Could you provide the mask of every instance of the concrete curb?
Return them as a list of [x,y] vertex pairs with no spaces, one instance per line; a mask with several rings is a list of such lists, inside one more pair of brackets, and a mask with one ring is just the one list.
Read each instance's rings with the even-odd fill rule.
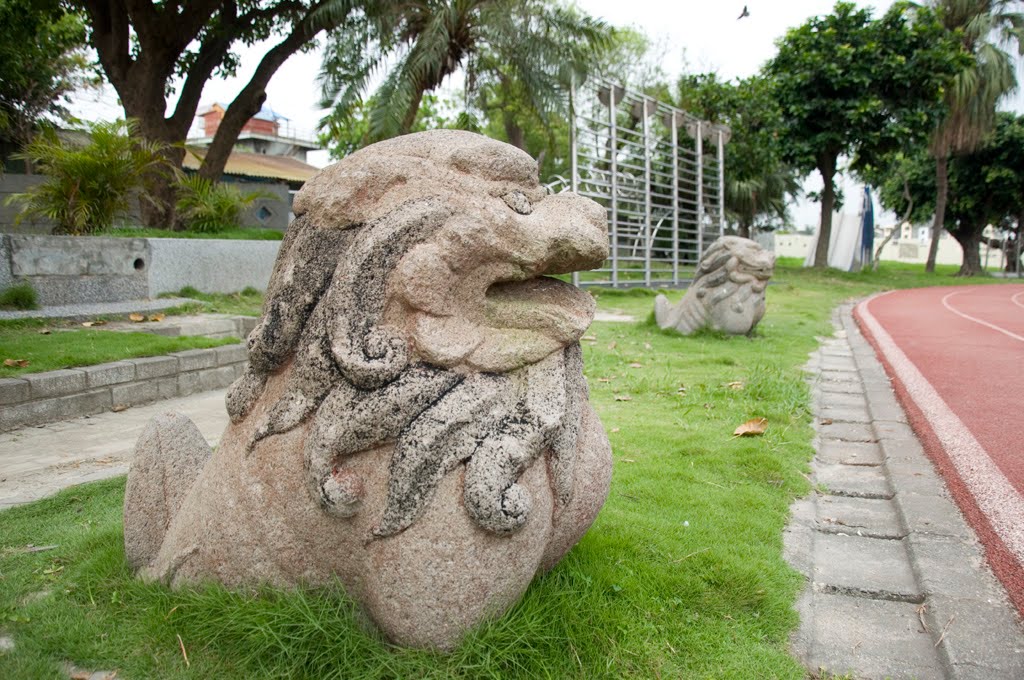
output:
[[189,350],[166,355],[133,359],[79,368],[30,374],[17,378],[0,378],[0,432],[104,412],[226,387],[240,377],[247,365],[247,350],[244,343],[212,348]]
[[837,336],[825,340],[808,364],[814,395],[818,452],[811,469],[819,491],[794,503],[792,521],[786,532],[787,560],[808,577],[808,585],[798,603],[802,623],[793,640],[794,651],[809,669],[865,677],[964,678],[1024,678],[1024,631],[1002,588],[985,563],[980,545],[948,494],[944,484],[910,428],[883,369],[852,317],[852,304],[839,308],[833,318]]

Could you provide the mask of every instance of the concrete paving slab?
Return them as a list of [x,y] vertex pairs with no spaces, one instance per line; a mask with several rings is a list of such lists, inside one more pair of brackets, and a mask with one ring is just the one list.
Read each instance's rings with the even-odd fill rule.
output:
[[930,634],[923,630],[915,604],[900,602],[873,600],[826,593],[814,593],[812,606],[815,625],[814,641],[810,651],[808,667],[814,670],[822,669],[838,675],[850,675],[854,678],[901,678],[927,680],[945,678],[944,672]]
[[38,500],[69,486],[125,473],[136,441],[146,423],[155,415],[169,411],[177,411],[191,418],[212,445],[216,444],[228,421],[224,403],[224,389],[164,401],[119,412],[109,412],[0,434],[0,508]]
[[1006,607],[1000,607],[998,598],[987,600],[953,598],[941,595],[928,597],[926,618],[932,630],[945,635],[941,647],[943,659],[950,670],[950,676],[959,680],[970,678],[993,680],[999,679],[1018,680],[1024,677],[1024,646],[1020,632],[1020,624]]
[[816,407],[841,408],[848,408],[863,409],[867,408],[867,403],[862,395],[858,394],[838,393],[826,393],[816,389],[813,392],[813,400]]
[[839,407],[832,404],[830,400],[824,400],[821,407],[816,413],[821,420],[830,420],[834,423],[854,423],[867,424],[872,422],[866,406],[854,407]]
[[820,390],[827,393],[841,393],[863,395],[863,386],[859,383],[855,381],[820,381],[814,384]]
[[921,602],[923,596],[912,571],[903,540],[888,540],[851,535],[819,533],[814,537],[814,583],[831,591],[871,598],[910,602]]
[[815,428],[821,435],[822,439],[833,439],[851,442],[876,442],[877,438],[871,426],[865,423],[851,423],[837,422],[827,419],[823,420],[819,418],[816,422]]
[[880,465],[883,461],[882,451],[876,442],[849,442],[831,439],[819,441],[817,448],[818,454],[815,459],[823,463],[850,465]]
[[895,506],[890,500],[859,498],[825,495],[818,495],[816,505],[816,524],[819,530],[835,533],[855,533],[876,538],[899,539],[905,535]]
[[816,461],[811,464],[815,482],[825,487],[830,494],[862,498],[888,499],[893,496],[893,490],[881,466],[847,465],[828,464]]

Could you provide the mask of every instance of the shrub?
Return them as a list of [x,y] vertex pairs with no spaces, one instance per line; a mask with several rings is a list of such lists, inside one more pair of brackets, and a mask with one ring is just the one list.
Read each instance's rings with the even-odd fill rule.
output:
[[137,194],[146,199],[143,183],[145,175],[168,165],[165,157],[166,145],[142,140],[138,136],[138,124],[133,121],[119,121],[111,123],[95,123],[88,127],[88,143],[78,144],[62,140],[52,128],[39,134],[16,156],[32,163],[45,178],[44,182],[23,193],[13,195],[7,200],[23,204],[17,220],[32,216],[55,222],[55,232],[74,235],[94,233],[109,228],[115,220],[129,211],[131,198]]
[[181,175],[179,179],[179,195],[176,205],[177,214],[186,229],[198,232],[211,233],[241,228],[241,218],[245,209],[260,198],[273,198],[272,194],[260,191],[242,194],[236,187],[226,183],[213,182],[197,175]]
[[27,283],[23,283],[8,288],[0,292],[0,308],[5,309],[30,310],[39,308],[36,291]]

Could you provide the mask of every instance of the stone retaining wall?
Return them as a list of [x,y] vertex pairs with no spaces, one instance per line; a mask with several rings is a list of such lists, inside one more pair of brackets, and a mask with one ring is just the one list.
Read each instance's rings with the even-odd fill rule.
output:
[[260,241],[217,239],[147,238],[146,241],[150,250],[150,261],[147,269],[148,295],[154,297],[163,293],[175,293],[188,285],[204,293],[234,293],[251,286],[263,292],[266,288],[282,241]]
[[245,343],[212,348],[189,350],[166,355],[126,360],[104,364],[25,375],[17,378],[0,378],[0,431],[9,431],[20,427],[38,425],[137,405],[227,387],[243,372],[247,364],[247,353]]
[[125,238],[53,236],[0,234],[0,290],[19,283],[28,283],[36,291],[40,304],[44,306],[130,301],[152,298],[164,293],[173,293],[188,285],[208,293],[234,293],[250,287],[265,291],[282,241],[260,241],[221,239]]

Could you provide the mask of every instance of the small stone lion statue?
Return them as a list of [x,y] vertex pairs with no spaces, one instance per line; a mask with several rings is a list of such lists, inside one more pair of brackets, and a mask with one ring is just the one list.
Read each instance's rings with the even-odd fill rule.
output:
[[263,316],[248,340],[250,365],[225,398],[231,420],[214,455],[190,420],[172,413],[152,420],[137,445],[127,483],[124,513],[127,559],[145,577],[176,585],[213,580],[232,587],[265,583],[288,587],[340,583],[388,638],[400,645],[449,649],[473,626],[516,603],[536,573],[552,568],[585,533],[608,495],[612,456],[605,432],[588,401],[579,340],[596,311],[591,295],[550,276],[598,267],[607,255],[605,212],[598,204],[573,194],[548,195],[538,183],[536,162],[516,148],[469,132],[441,130],[408,135],[372,145],[323,170],[301,189],[268,287]]
[[774,271],[775,256],[752,240],[734,236],[724,236],[715,241],[703,255],[692,284],[681,301],[674,307],[663,294],[656,297],[655,304],[655,320],[661,329],[673,329],[684,335],[689,335],[704,327],[738,335],[750,334],[766,312],[765,288]]

